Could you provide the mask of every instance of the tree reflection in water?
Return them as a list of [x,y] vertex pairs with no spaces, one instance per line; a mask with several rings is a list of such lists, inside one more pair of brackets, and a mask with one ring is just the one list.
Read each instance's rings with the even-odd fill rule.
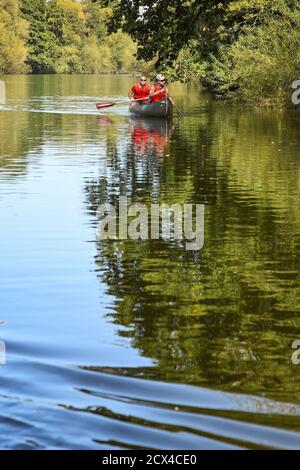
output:
[[290,364],[291,344],[300,334],[299,307],[300,282],[299,275],[300,219],[297,202],[299,198],[299,163],[291,152],[279,157],[271,143],[275,139],[282,142],[281,147],[290,145],[291,141],[300,146],[300,138],[293,121],[289,120],[289,136],[282,133],[282,125],[287,116],[268,114],[257,116],[256,111],[226,110],[219,107],[210,109],[199,117],[185,118],[172,132],[171,138],[149,122],[129,122],[130,140],[124,138],[124,146],[108,147],[107,166],[112,169],[109,175],[90,182],[88,192],[90,208],[95,212],[100,201],[117,205],[119,195],[127,195],[131,202],[179,204],[187,203],[206,204],[205,231],[205,246],[199,253],[189,253],[175,243],[163,241],[108,241],[97,243],[96,270],[102,282],[106,283],[108,292],[116,298],[112,321],[128,328],[120,334],[131,337],[133,345],[142,355],[153,358],[156,368],[137,372],[162,379],[199,384],[250,393],[267,393],[274,397],[290,401],[299,399],[297,392],[299,381]]

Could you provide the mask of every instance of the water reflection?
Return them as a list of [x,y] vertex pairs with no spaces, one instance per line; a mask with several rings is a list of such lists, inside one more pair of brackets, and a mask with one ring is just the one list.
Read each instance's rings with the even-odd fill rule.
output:
[[[299,369],[291,364],[292,342],[300,336],[300,285],[299,270],[300,238],[300,163],[299,117],[296,113],[240,109],[209,101],[198,89],[177,85],[173,96],[188,116],[176,124],[130,119],[126,106],[95,116],[94,102],[101,97],[125,96],[131,82],[131,77],[48,77],[7,77],[7,111],[0,112],[0,148],[1,250],[0,291],[1,319],[5,320],[0,339],[7,345],[7,366],[1,368],[0,408],[2,437],[0,446],[14,448],[176,448],[299,447]],[[200,252],[191,253],[172,241],[116,241],[96,242],[96,209],[102,201],[117,205],[119,195],[127,195],[129,202],[180,204],[205,204],[205,246]]]
[[157,119],[153,118],[143,119],[135,117],[130,119],[130,133],[132,144],[134,154],[138,157],[161,158],[166,156],[169,139],[177,124],[165,119]]
[[[115,297],[115,311],[112,318],[115,323],[127,327],[126,334],[142,355],[154,358],[157,368],[143,371],[146,376],[251,393],[266,393],[270,396],[288,400],[298,400],[298,379],[290,362],[292,341],[300,335],[299,310],[300,281],[299,276],[299,251],[300,221],[297,209],[299,198],[299,166],[296,154],[300,147],[299,137],[293,116],[264,114],[256,111],[227,110],[215,107],[203,116],[187,118],[174,129],[172,138],[167,145],[172,158],[157,160],[157,148],[151,145],[151,125],[130,124],[131,144],[107,152],[107,165],[114,168],[113,172],[91,183],[88,190],[92,210],[101,200],[117,205],[119,194],[126,195],[134,202],[153,203],[206,203],[205,246],[200,253],[188,254],[182,248],[163,241],[134,242],[130,240],[98,243],[97,268],[102,283],[107,284],[109,293]],[[290,128],[288,133],[283,132],[283,123]],[[141,164],[140,155],[147,158]]]
[[96,120],[98,126],[101,127],[105,127],[109,126],[113,124],[113,121],[110,117],[106,116],[98,116]]
[[41,142],[41,129],[44,127],[42,123],[25,113],[18,119],[16,119],[15,113],[0,113],[0,174],[4,177],[14,177],[26,174],[27,160],[28,152],[35,146],[39,146]]

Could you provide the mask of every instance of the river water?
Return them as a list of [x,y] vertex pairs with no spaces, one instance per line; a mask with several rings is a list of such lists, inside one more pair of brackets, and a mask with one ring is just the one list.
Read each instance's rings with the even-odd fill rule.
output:
[[[95,107],[96,100],[125,98],[132,81],[130,77],[88,76],[1,76],[7,90],[0,100],[0,306],[2,362],[0,369],[0,447],[15,449],[189,449],[300,448],[300,357],[291,345],[300,338],[300,152],[299,113],[295,111],[248,109],[214,101],[193,85],[170,85],[173,97],[186,116],[168,123],[130,118],[126,104],[98,112]],[[102,202],[116,204],[121,193],[134,203],[203,204],[205,208],[204,247],[197,251],[188,251],[176,240],[97,240],[97,206]]]

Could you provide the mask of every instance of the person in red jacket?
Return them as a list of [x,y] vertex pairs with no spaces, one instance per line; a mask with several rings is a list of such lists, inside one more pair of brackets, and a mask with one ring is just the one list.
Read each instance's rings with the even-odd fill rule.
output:
[[151,87],[150,95],[150,99],[151,103],[161,101],[167,98],[173,105],[173,101],[172,99],[169,95],[169,91],[167,86],[166,85],[166,80],[164,76],[160,74],[156,76],[156,81],[155,85]]
[[[151,90],[151,86],[147,83],[147,76],[146,78],[143,74],[140,78],[140,82],[135,84],[131,89],[128,95],[129,97],[132,101],[136,100],[140,100],[136,103],[144,104],[148,102],[149,95]],[[142,99],[145,98],[145,101]]]

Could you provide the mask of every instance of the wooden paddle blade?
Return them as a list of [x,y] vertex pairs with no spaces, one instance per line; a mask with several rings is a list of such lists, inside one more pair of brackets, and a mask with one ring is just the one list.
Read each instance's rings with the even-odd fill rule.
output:
[[117,103],[113,102],[100,102],[96,103],[96,108],[99,109],[110,107],[114,106]]

